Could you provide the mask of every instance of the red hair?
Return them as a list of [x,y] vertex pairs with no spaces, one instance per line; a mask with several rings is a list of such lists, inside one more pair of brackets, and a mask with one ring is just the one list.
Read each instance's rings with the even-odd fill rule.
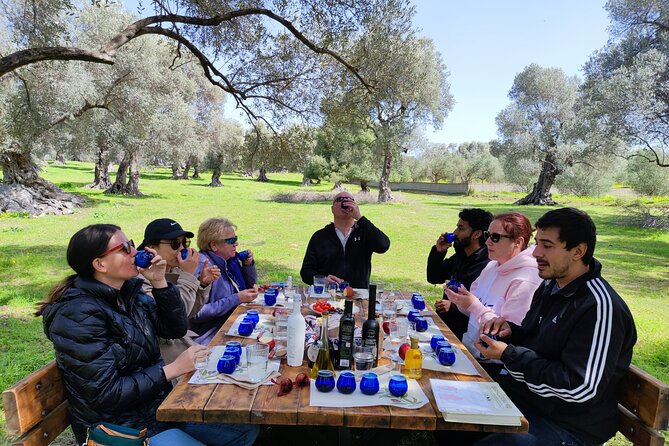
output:
[[511,211],[495,215],[493,220],[499,221],[506,232],[516,240],[522,237],[524,241],[522,249],[526,249],[529,243],[531,237],[534,230],[528,218],[519,212]]

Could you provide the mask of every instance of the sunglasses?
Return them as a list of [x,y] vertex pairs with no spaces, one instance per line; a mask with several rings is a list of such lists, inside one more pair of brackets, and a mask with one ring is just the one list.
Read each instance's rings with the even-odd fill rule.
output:
[[227,244],[230,245],[234,245],[238,240],[238,236],[235,236],[233,237],[222,240]]
[[336,203],[348,202],[352,202],[356,201],[354,199],[350,197],[342,196],[343,197],[338,197],[334,199],[335,204]]
[[175,239],[176,240],[164,241],[160,241],[159,244],[169,244],[172,250],[177,250],[183,245],[184,249],[189,247],[191,243],[190,239],[185,239],[181,240]]
[[502,237],[503,238],[513,239],[514,237],[510,235],[495,233],[491,233],[487,231],[484,231],[483,235],[485,240],[492,239],[490,240],[494,243],[498,243]]
[[126,254],[130,255],[135,247],[133,240],[129,240],[122,243],[114,247],[109,249],[100,255],[99,258],[101,258],[107,255],[120,250],[124,250]]

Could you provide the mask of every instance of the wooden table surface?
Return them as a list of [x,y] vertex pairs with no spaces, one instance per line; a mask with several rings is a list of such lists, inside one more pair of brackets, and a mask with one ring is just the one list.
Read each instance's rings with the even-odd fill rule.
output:
[[[358,428],[379,428],[425,430],[449,430],[495,432],[528,432],[528,422],[523,418],[521,427],[517,427],[445,422],[435,403],[429,380],[431,378],[478,381],[493,381],[470,355],[467,350],[438,316],[433,314],[432,318],[450,343],[457,344],[477,368],[481,376],[470,376],[425,370],[419,383],[431,402],[418,409],[406,409],[389,406],[379,406],[355,408],[327,408],[309,406],[309,387],[295,388],[287,395],[277,397],[278,387],[264,385],[250,391],[231,384],[214,384],[196,385],[188,384],[191,373],[184,376],[157,410],[157,419],[161,421],[180,422],[213,422],[276,425],[313,425]],[[211,341],[210,346],[220,345],[231,339],[226,334],[238,315],[245,313],[248,308],[239,306]],[[300,372],[310,372],[305,361],[301,367],[288,367],[283,359],[280,371],[283,376],[293,379]],[[356,300],[355,304],[361,308],[356,315],[356,322],[359,326],[366,318],[368,300]],[[256,340],[234,337],[245,345]],[[253,307],[263,313],[271,313],[271,308]],[[410,299],[410,293],[398,293],[400,298]],[[307,315],[311,311],[303,305],[303,313]],[[380,365],[388,359],[380,359]],[[312,304],[316,299],[308,299]]]

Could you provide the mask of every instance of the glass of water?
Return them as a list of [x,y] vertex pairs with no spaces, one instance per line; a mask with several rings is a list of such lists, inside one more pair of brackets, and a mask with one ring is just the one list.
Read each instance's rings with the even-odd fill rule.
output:
[[245,347],[246,351],[247,368],[249,379],[254,382],[259,382],[266,377],[269,349],[269,345],[258,343],[256,344],[252,344]]
[[354,362],[356,371],[366,371],[372,369],[374,364],[375,356],[375,348],[370,346],[356,345],[354,348]]

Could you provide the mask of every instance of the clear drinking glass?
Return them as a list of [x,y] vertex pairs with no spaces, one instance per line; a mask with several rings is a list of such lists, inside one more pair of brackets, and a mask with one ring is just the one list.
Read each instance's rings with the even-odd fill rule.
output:
[[317,294],[323,294],[327,289],[327,283],[326,276],[322,275],[314,275],[313,278],[314,293]]
[[277,308],[275,311],[275,323],[276,328],[275,337],[277,341],[281,340],[285,341],[287,338],[287,330],[288,318],[291,314],[292,310],[288,308]]
[[210,350],[201,350],[194,353],[194,366],[196,370],[200,371],[201,375],[207,366],[210,354]]
[[249,379],[254,382],[260,382],[266,375],[269,351],[269,345],[257,343],[258,344],[252,344],[245,347],[246,352],[247,368]]
[[354,362],[356,371],[366,371],[372,369],[373,367],[375,357],[374,356],[374,347],[359,345],[354,346]]

